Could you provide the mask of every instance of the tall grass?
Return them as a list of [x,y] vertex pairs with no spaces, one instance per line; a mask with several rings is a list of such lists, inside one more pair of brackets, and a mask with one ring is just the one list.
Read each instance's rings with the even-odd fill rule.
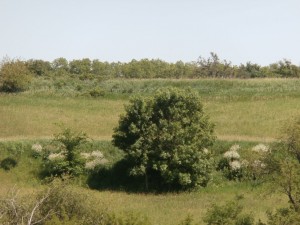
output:
[[[97,83],[106,96],[97,98],[78,96],[69,93],[70,88],[62,88],[57,92],[49,92],[42,89],[43,86],[25,93],[16,95],[0,95],[0,139],[20,139],[49,137],[58,130],[55,123],[63,123],[73,128],[87,132],[91,136],[98,139],[110,139],[114,128],[117,124],[119,115],[124,112],[123,105],[128,102],[128,98],[136,94],[147,95],[153,94],[157,89],[169,86],[174,86],[182,88],[192,88],[200,93],[206,112],[210,115],[211,119],[216,125],[216,133],[220,138],[230,140],[274,140],[280,133],[280,129],[287,120],[299,114],[300,80],[294,79],[256,79],[252,80],[224,79],[182,80],[120,80],[108,80]],[[96,84],[85,83],[86,87],[93,88]]]
[[[286,205],[287,199],[279,193],[272,194],[268,191],[269,185],[263,184],[256,186],[250,183],[244,182],[243,183],[225,180],[220,173],[216,172],[213,177],[207,188],[202,188],[194,191],[181,193],[148,194],[136,193],[127,193],[123,191],[113,191],[107,190],[103,191],[87,189],[83,182],[81,187],[77,187],[80,193],[88,195],[102,204],[93,206],[97,209],[106,208],[110,211],[119,215],[126,213],[132,213],[146,216],[154,225],[170,225],[177,224],[189,214],[197,221],[202,222],[202,219],[206,212],[214,203],[220,204],[226,201],[240,199],[240,203],[244,206],[247,212],[252,212],[256,218],[266,219],[265,212]],[[11,188],[16,185],[23,195],[30,193],[34,190],[38,190],[43,187],[38,176],[38,172],[42,165],[42,161],[38,158],[33,158],[31,154],[31,145],[37,142],[43,145],[50,141],[46,140],[36,140],[34,141],[18,141],[4,142],[0,143],[0,160],[7,156],[18,156],[19,163],[16,167],[9,171],[0,170],[0,199]],[[104,156],[112,162],[116,161],[122,157],[119,150],[113,147],[109,141],[96,141],[86,148],[96,148],[103,152]],[[252,142],[236,142],[218,141],[213,148],[214,155],[221,155],[234,143],[241,145],[241,151],[246,151],[257,144]],[[103,182],[99,179],[98,182]]]

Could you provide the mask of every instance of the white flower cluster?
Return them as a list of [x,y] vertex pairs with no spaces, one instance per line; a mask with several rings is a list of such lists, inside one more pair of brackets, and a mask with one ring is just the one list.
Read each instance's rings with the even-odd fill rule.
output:
[[86,153],[84,152],[79,154],[85,159],[98,158],[102,158],[104,157],[102,152],[100,151],[94,151],[90,153]]
[[269,146],[263,144],[259,144],[255,146],[252,148],[252,152],[253,151],[260,153],[264,153],[269,152],[270,148],[269,150]]
[[240,146],[236,144],[232,146],[231,146],[230,150],[224,153],[223,157],[227,159],[229,161],[229,165],[232,170],[239,170],[241,168],[241,164],[239,160],[240,158],[240,156],[238,152],[237,152],[240,148]]
[[230,149],[229,151],[225,152],[223,156],[225,157],[223,158],[225,158],[232,161],[233,160],[238,160],[240,157],[239,153],[236,151],[241,147],[238,145],[233,145]]
[[91,161],[86,162],[85,167],[88,170],[92,170],[96,168],[97,166],[102,165],[108,162],[105,158],[97,158]]
[[64,156],[61,152],[59,153],[53,153],[49,154],[48,159],[51,161],[59,160],[64,158]]
[[234,170],[239,170],[241,167],[241,163],[237,160],[233,160],[235,161],[231,161],[229,164],[231,169]]
[[100,151],[94,151],[90,153],[81,153],[81,156],[88,161],[86,162],[85,167],[88,170],[92,170],[96,168],[97,166],[102,165],[108,162],[104,157],[103,153]]
[[37,143],[35,144],[33,144],[31,148],[34,152],[39,153],[41,153],[43,149],[42,145],[41,145]]

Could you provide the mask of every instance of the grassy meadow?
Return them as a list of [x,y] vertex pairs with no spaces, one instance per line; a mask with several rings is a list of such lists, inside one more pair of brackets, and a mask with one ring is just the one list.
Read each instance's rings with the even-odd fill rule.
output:
[[[65,84],[66,88],[60,86],[58,90],[45,81],[45,85],[34,86],[24,93],[14,94],[0,94],[0,160],[9,154],[16,154],[19,159],[19,163],[17,167],[8,172],[0,169],[0,196],[16,184],[25,193],[38,189],[41,185],[38,172],[42,162],[30,156],[30,149],[32,144],[37,142],[42,143],[47,142],[59,129],[58,124],[64,124],[69,127],[86,132],[89,136],[95,140],[95,144],[111,162],[122,157],[122,153],[112,147],[110,141],[113,129],[117,125],[119,116],[124,112],[124,106],[133,95],[152,95],[157,89],[169,86],[194,89],[201,95],[205,111],[215,124],[215,132],[219,140],[217,145],[212,147],[219,151],[220,146],[224,148],[221,152],[234,143],[239,143],[242,147],[243,151],[247,151],[257,143],[274,141],[280,136],[282,127],[293,117],[299,115],[300,109],[300,80],[294,79],[256,79],[250,80],[228,79],[174,80],[105,80],[98,83]],[[106,208],[116,213],[135,212],[147,216],[153,224],[162,225],[176,224],[190,214],[200,224],[208,207],[215,203],[222,203],[226,201],[239,199],[244,206],[246,211],[254,214],[256,218],[266,219],[265,211],[287,205],[287,199],[279,193],[270,195],[270,189],[268,184],[254,185],[250,183],[227,181],[218,174],[214,174],[212,182],[205,188],[191,192],[159,194],[147,194],[105,189],[94,190],[88,189],[83,178],[78,186],[81,191],[88,194],[101,201]],[[95,86],[105,93],[97,98],[80,94]]]
[[129,98],[134,95],[149,95],[154,93],[157,89],[168,86],[173,86],[183,88],[191,88],[197,90],[202,97],[205,110],[216,125],[215,132],[220,139],[231,140],[255,140],[268,141],[273,140],[279,136],[281,128],[287,120],[297,115],[300,109],[300,81],[295,79],[278,79],[236,80],[207,79],[203,80],[109,80],[98,84],[106,95],[97,98],[76,96],[69,87],[64,95],[54,94],[48,90],[44,91],[31,90],[24,94],[10,95],[0,95],[0,128],[0,139],[4,140],[45,138],[50,136],[58,130],[56,124],[63,123],[73,128],[85,131],[93,138],[104,140],[110,139],[119,117],[124,111],[123,105],[127,103]]

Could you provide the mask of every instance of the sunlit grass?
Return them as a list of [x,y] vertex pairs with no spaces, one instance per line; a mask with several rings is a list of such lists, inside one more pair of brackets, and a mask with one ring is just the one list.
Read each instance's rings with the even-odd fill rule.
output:
[[[104,97],[94,98],[71,95],[65,94],[49,93],[41,91],[37,94],[33,91],[14,95],[0,95],[0,140],[7,144],[10,139],[18,143],[20,139],[49,139],[61,129],[55,124],[63,124],[74,129],[83,131],[93,138],[103,140],[110,140],[114,127],[118,124],[119,115],[125,111],[123,105],[127,103],[130,96],[137,94],[148,95],[152,94],[159,88],[167,86],[174,86],[182,88],[190,87],[195,90],[201,95],[205,110],[215,125],[215,130],[219,139],[235,142],[240,140],[253,141],[273,141],[280,135],[282,126],[291,118],[300,114],[300,80],[290,79],[227,80],[219,79],[205,79],[203,80],[109,80],[99,84],[107,92]],[[197,221],[201,221],[208,207],[215,203],[223,203],[229,200],[233,200],[238,196],[242,196],[241,202],[247,212],[252,212],[256,218],[266,219],[265,211],[286,205],[287,199],[279,194],[267,195],[268,187],[264,185],[258,187],[254,187],[247,183],[225,182],[221,185],[211,185],[207,188],[192,192],[161,194],[142,194],[107,191],[94,191],[81,187],[82,192],[86,192],[98,199],[110,210],[119,213],[130,211],[138,212],[149,217],[150,221],[154,224],[163,225],[176,224],[190,214]],[[0,168],[0,196],[4,194],[15,185],[20,186],[24,193],[37,189],[41,187],[37,174],[39,162],[25,154],[21,158],[18,166],[8,173]],[[109,143],[105,142],[104,148],[109,149]],[[25,141],[28,145],[34,143]],[[0,156],[3,157],[1,150]]]
[[[0,128],[0,139],[32,139],[50,137],[59,130],[57,125],[62,123],[77,130],[81,130],[88,133],[88,135],[96,139],[110,139],[113,132],[113,128],[117,125],[119,117],[124,111],[124,105],[128,100],[116,100],[101,98],[97,99],[83,98],[76,98],[50,97],[44,98],[40,97],[16,95],[10,96],[1,95],[0,98]],[[257,100],[231,101],[214,101],[206,98],[203,102],[206,111],[215,125],[216,134],[222,139],[233,140],[272,140],[278,137],[284,124],[293,117],[299,115],[300,109],[300,98],[277,98],[279,99]]]
[[[268,183],[259,185],[255,185],[249,182],[241,182],[227,181],[220,172],[214,172],[213,179],[209,182],[208,187],[189,192],[153,194],[133,193],[127,193],[121,190],[117,191],[89,190],[84,182],[85,178],[75,181],[76,186],[82,194],[88,194],[92,198],[99,201],[102,205],[95,205],[94,207],[103,207],[117,214],[128,213],[132,212],[147,216],[152,223],[156,225],[173,225],[190,215],[197,221],[201,222],[208,208],[215,204],[223,204],[227,201],[234,201],[238,198],[246,211],[252,213],[256,219],[266,219],[266,211],[281,207],[287,205],[287,199],[281,194],[270,191]],[[42,188],[42,183],[38,175],[42,167],[42,159],[32,157],[31,150],[32,144],[39,143],[43,145],[50,140],[35,140],[33,141],[18,141],[0,142],[0,162],[5,156],[12,155],[18,158],[18,165],[9,171],[0,170],[0,198],[14,187],[20,190],[22,196]],[[109,141],[97,141],[93,143],[93,148],[99,149],[109,161],[119,160],[121,156],[120,151],[113,147]],[[222,155],[222,151],[227,149],[235,142],[219,141],[213,146],[213,153]],[[258,143],[250,142],[238,142],[241,146],[241,153],[250,149]]]
[[281,206],[285,206],[287,201],[284,197],[277,194],[269,195],[260,188],[253,189],[249,186],[242,184],[233,183],[228,185],[225,187],[214,188],[210,187],[196,192],[187,193],[155,195],[151,194],[129,194],[122,192],[112,192],[106,191],[98,192],[94,192],[95,197],[101,198],[110,208],[116,212],[121,213],[125,211],[132,211],[147,215],[154,224],[169,225],[175,224],[184,219],[187,215],[191,215],[195,220],[203,223],[202,219],[209,208],[214,204],[223,204],[227,201],[236,201],[237,196],[242,196],[240,202],[244,207],[245,211],[254,214],[255,218],[265,220],[267,210],[273,210]]
[[4,139],[17,138],[29,138],[33,139],[43,137],[51,137],[59,128],[56,124],[64,124],[77,130],[81,130],[86,132],[90,135],[102,139],[109,139],[111,136],[113,127],[116,125],[119,115],[122,111],[124,101],[114,100],[71,98],[63,98],[51,97],[45,98],[20,96],[0,96],[0,119],[1,117],[0,124],[1,129],[0,134],[0,138]]

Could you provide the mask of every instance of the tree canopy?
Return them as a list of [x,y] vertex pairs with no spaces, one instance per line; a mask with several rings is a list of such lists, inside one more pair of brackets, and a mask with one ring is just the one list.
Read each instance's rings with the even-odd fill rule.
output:
[[147,190],[149,181],[155,185],[159,184],[165,188],[190,188],[198,186],[205,186],[209,180],[211,168],[210,154],[206,148],[212,145],[214,140],[213,131],[214,125],[208,121],[208,117],[204,114],[202,105],[198,95],[190,90],[183,90],[171,88],[160,91],[152,97],[147,98],[137,97],[132,99],[126,109],[126,113],[120,119],[119,124],[115,129],[113,140],[114,145],[120,148],[126,153],[126,157],[131,163],[130,174],[136,176],[144,176]]

